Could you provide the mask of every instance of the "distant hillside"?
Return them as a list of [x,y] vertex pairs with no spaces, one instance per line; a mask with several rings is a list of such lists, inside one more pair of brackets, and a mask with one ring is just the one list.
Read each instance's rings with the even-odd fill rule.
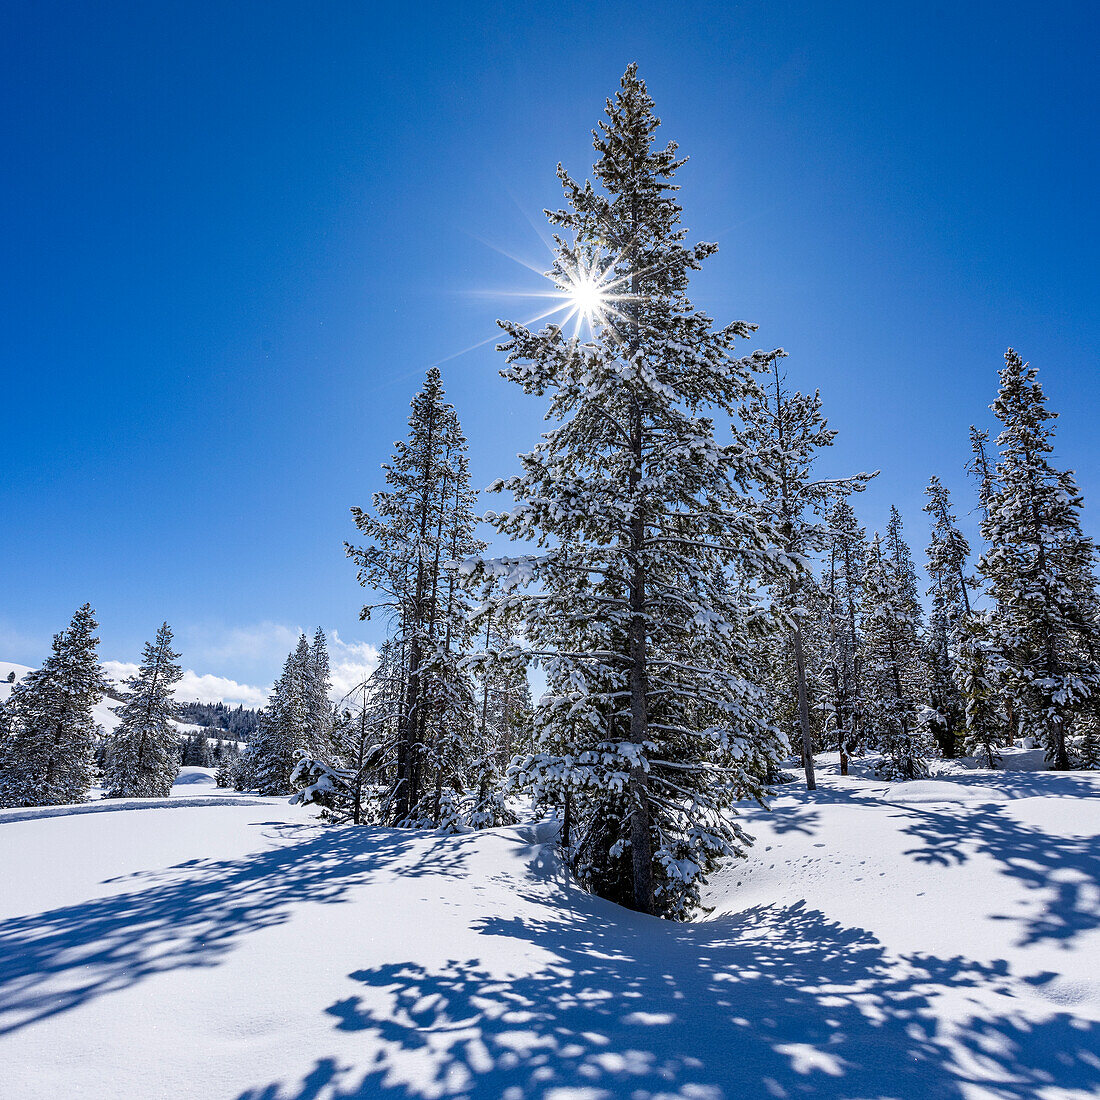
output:
[[[208,735],[217,738],[220,731],[224,731],[224,740],[246,741],[258,725],[259,712],[241,707],[229,708],[225,704],[183,703],[180,707],[180,720],[174,723],[180,734],[185,736],[198,732],[200,727],[208,727]],[[119,685],[111,683],[105,696],[93,709],[94,720],[107,732],[113,731],[119,720],[115,709],[121,699]],[[9,676],[14,674],[16,682],[33,669],[28,666],[0,660],[0,704],[8,698],[14,685]]]
[[[8,680],[13,672],[17,681],[33,670],[30,666],[0,660],[0,703],[4,702],[10,695],[14,682]],[[95,722],[107,732],[113,731],[119,720],[114,710],[115,702],[111,697],[105,696],[100,702],[93,707],[93,715]]]

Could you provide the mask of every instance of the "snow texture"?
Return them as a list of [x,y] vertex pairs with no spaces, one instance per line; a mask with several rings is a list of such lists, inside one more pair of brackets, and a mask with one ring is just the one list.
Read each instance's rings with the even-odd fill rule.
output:
[[[0,1041],[5,1095],[30,1100],[129,1097],[306,1100],[467,1097],[473,1100],[744,1100],[809,1097],[923,1100],[1064,1100],[1100,1094],[1100,775],[960,770],[931,781],[956,793],[932,802],[897,803],[883,782],[824,774],[816,797],[785,787],[773,814],[748,810],[742,819],[758,839],[747,863],[730,864],[707,889],[708,919],[681,925],[628,912],[577,890],[561,870],[548,823],[451,836],[407,830],[318,826],[304,810],[276,802],[235,805],[176,797],[129,813],[97,812],[80,820],[5,817],[0,829]],[[1000,800],[972,801],[982,790],[999,792]],[[187,805],[183,816],[158,810]]]

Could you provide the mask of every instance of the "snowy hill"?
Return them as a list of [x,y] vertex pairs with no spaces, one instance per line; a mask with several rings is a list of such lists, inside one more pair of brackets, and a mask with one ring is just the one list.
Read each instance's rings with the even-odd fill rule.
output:
[[[106,732],[112,732],[118,724],[119,718],[115,710],[119,703],[105,696],[93,709],[94,720]],[[17,681],[33,670],[31,667],[6,661],[0,661],[0,702],[4,702],[10,695],[13,684],[8,682],[9,673],[14,672]],[[190,723],[173,722],[180,735],[197,733],[202,727]]]
[[381,829],[324,828],[284,802],[241,799],[244,805],[170,800],[158,808],[25,820],[0,812],[0,1043],[6,1095],[23,1098],[200,1097],[278,1100],[468,1097],[483,1100],[745,1100],[807,1097],[918,1100],[1063,1100],[1100,1094],[1100,775],[1015,772],[954,774],[901,786],[826,776],[816,797],[789,786],[770,815],[756,809],[746,817],[758,841],[751,858],[715,877],[707,919],[678,926],[622,911],[573,888],[558,863],[548,825],[452,837]]

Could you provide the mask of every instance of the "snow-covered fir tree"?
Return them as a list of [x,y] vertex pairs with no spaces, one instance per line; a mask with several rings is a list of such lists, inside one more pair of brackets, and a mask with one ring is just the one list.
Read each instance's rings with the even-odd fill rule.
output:
[[[196,734],[187,736],[179,744],[182,766],[193,766],[207,768],[213,766],[216,760],[217,747],[211,744],[210,738],[205,729],[200,729]],[[219,740],[217,746],[222,745]]]
[[388,637],[380,647],[378,664],[366,679],[347,694],[334,714],[330,739],[323,752],[301,754],[292,775],[292,784],[299,789],[292,802],[319,805],[325,820],[358,824],[384,822],[389,808],[378,795],[388,779],[391,791],[399,725],[405,697],[404,668],[398,640]]
[[743,674],[752,665],[751,640],[771,625],[771,612],[753,596],[753,583],[780,585],[795,569],[743,487],[765,478],[757,456],[715,439],[713,416],[736,419],[744,402],[758,394],[757,372],[768,366],[768,355],[736,359],[732,345],[755,330],[742,321],[718,328],[687,299],[688,277],[718,246],[686,243],[673,177],[682,164],[673,145],[654,144],[658,121],[648,92],[632,64],[594,137],[597,185],[578,183],[558,168],[568,207],[549,216],[561,232],[551,277],[585,314],[592,333],[583,341],[554,323],[539,332],[505,321],[506,376],[532,395],[549,395],[548,428],[533,451],[521,456],[522,472],[494,486],[515,496],[514,508],[490,518],[502,533],[538,546],[532,553],[481,564],[494,579],[500,604],[522,609],[524,646],[545,668],[549,687],[535,711],[536,750],[512,768],[512,780],[557,801],[570,794],[577,819],[577,873],[589,888],[644,912],[685,919],[697,903],[700,881],[721,857],[742,854],[746,838],[732,817],[736,799],[765,797],[764,775],[787,746],[770,723],[765,693]]
[[223,750],[223,754],[215,772],[215,783],[220,788],[234,787],[239,790],[245,790],[250,789],[250,785],[245,782],[245,777],[239,773],[238,766],[241,759],[241,753],[239,747],[233,742],[225,742]]
[[971,450],[971,458],[966,467],[966,471],[975,479],[979,504],[983,518],[988,520],[990,495],[995,490],[995,473],[990,462],[988,451],[989,434],[973,425],[969,428],[969,438]]
[[480,708],[478,742],[479,753],[490,758],[493,769],[502,773],[515,755],[531,751],[530,737],[532,725],[532,699],[526,664],[512,628],[499,611],[490,606],[478,623],[484,633],[481,637],[483,649],[467,663],[474,671]]
[[958,638],[953,677],[963,705],[963,748],[966,754],[982,758],[989,769],[995,768],[1000,758],[999,749],[1007,743],[1007,721],[1002,709],[1000,663],[990,641],[991,615],[983,612],[974,612],[966,618],[965,625]]
[[368,542],[362,547],[345,547],[357,564],[360,583],[381,597],[363,608],[363,619],[379,609],[388,613],[394,628],[395,652],[400,654],[404,695],[398,717],[391,787],[386,800],[385,817],[394,823],[417,823],[436,814],[444,787],[459,782],[465,759],[463,735],[475,725],[476,709],[471,681],[461,664],[471,633],[469,597],[454,565],[485,546],[475,536],[475,493],[470,489],[466,441],[453,406],[446,401],[439,370],[433,367],[412,404],[407,440],[397,442],[391,461],[383,466],[388,489],[373,495],[373,515],[353,507],[355,523]]
[[933,752],[930,738],[919,718],[918,704],[922,694],[922,675],[917,637],[918,624],[913,611],[913,593],[905,554],[896,549],[901,534],[898,528],[886,545],[876,533],[872,542],[864,578],[863,641],[864,684],[868,723],[876,746],[884,755],[879,771],[892,778],[914,779],[927,774],[927,759]]
[[859,751],[863,743],[865,710],[863,695],[862,644],[859,624],[863,603],[863,586],[867,555],[866,531],[859,523],[846,495],[840,493],[829,511],[827,523],[827,546],[821,590],[824,598],[822,634],[824,649],[821,671],[829,687],[828,717],[839,753],[841,774],[847,775],[849,756]]
[[316,719],[311,707],[310,685],[312,676],[310,662],[310,646],[303,633],[294,651],[289,655],[263,714],[260,726],[234,769],[234,780],[239,789],[254,789],[265,795],[282,794],[292,789],[291,776],[300,755],[308,752]]
[[328,747],[331,739],[334,714],[329,698],[331,683],[330,663],[325,632],[318,626],[310,649],[307,666],[306,691],[309,714],[309,728],[307,743],[309,752],[322,755]]
[[961,641],[968,630],[971,615],[970,592],[973,582],[965,572],[970,550],[967,541],[957,526],[951,505],[949,490],[933,475],[926,490],[928,501],[924,509],[932,518],[931,540],[927,550],[927,571],[931,582],[926,594],[931,598],[925,655],[931,713],[931,730],[946,758],[956,755],[956,738],[965,726],[965,707],[956,676]]
[[1071,767],[1067,739],[1076,718],[1085,713],[1100,687],[1100,637],[1096,617],[1095,544],[1081,532],[1081,499],[1073,473],[1052,466],[1053,432],[1050,422],[1058,415],[1050,411],[1036,372],[1011,349],[1006,352],[998,396],[991,407],[1003,427],[997,439],[998,461],[986,487],[987,511],[981,531],[990,546],[977,564],[995,603],[992,636],[1004,669],[1005,683],[1024,729],[1043,740],[1049,762],[1057,770]]
[[897,508],[892,506],[885,536],[883,540],[883,550],[890,560],[897,590],[897,597],[905,609],[908,620],[912,622],[914,644],[920,633],[922,625],[922,609],[919,596],[919,589],[912,551],[904,537],[902,518]]
[[791,628],[781,633],[791,655],[775,653],[776,668],[792,667],[797,719],[796,741],[800,742],[807,787],[814,790],[813,746],[805,622],[816,581],[808,565],[809,556],[822,550],[828,541],[824,520],[830,497],[862,490],[871,475],[862,474],[842,479],[816,479],[811,475],[819,451],[833,444],[836,432],[829,428],[822,413],[819,392],[812,395],[789,391],[780,364],[786,353],[780,350],[768,357],[769,375],[760,390],[746,401],[742,410],[742,425],[736,436],[749,452],[759,455],[767,477],[760,487],[763,510],[778,532],[782,548],[792,559],[805,563],[799,574],[784,581],[772,594],[774,605],[788,615]]
[[475,829],[493,827],[514,822],[515,815],[506,803],[504,773],[514,757],[531,750],[532,704],[526,664],[505,616],[490,605],[477,621],[484,632],[481,638],[482,649],[466,663],[474,672],[480,711],[477,725],[476,746],[469,763],[471,794],[468,822]]
[[385,731],[392,724],[398,700],[389,697],[385,689],[386,670],[381,664],[346,701],[346,705],[334,718],[329,745],[324,755],[301,754],[290,780],[298,790],[291,800],[295,804],[317,805],[323,808],[323,818],[337,823],[348,822],[356,825],[376,821],[378,817],[376,801],[371,798],[370,781],[385,762]]
[[104,782],[106,797],[167,797],[179,770],[180,762],[178,734],[171,721],[178,717],[173,692],[182,675],[178,654],[172,648],[173,635],[165,622],[158,631],[154,642],[146,643],[138,672],[127,681],[122,704],[118,711],[121,720],[107,742]]
[[[989,683],[999,698],[1004,712],[1003,727],[993,739],[988,736],[978,739],[982,745],[988,743],[987,760],[995,760],[994,745],[1008,744],[1020,733],[1015,703],[1008,685],[1005,664],[996,653],[992,630],[997,615],[982,614],[976,619],[967,635],[969,648],[965,654],[960,655],[959,677],[976,677],[975,684]],[[989,433],[972,425],[969,430],[971,458],[966,465],[966,472],[975,480],[983,536],[988,529],[990,497],[996,487],[996,473],[989,454]],[[980,750],[971,747],[966,750],[972,753]],[[971,734],[967,740],[977,743]],[[980,708],[985,715],[987,708]]]
[[67,630],[54,636],[50,654],[39,669],[24,676],[13,689],[5,709],[6,734],[0,742],[0,806],[31,806],[83,802],[92,781],[97,729],[92,709],[102,698],[106,686],[97,658],[96,622],[92,608],[87,603],[76,611]]

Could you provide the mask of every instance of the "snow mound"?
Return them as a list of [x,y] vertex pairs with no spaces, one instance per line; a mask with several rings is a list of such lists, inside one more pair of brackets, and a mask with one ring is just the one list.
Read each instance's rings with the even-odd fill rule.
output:
[[1005,801],[1007,796],[1004,792],[991,787],[932,780],[919,780],[891,786],[881,796],[883,801],[895,804],[912,804],[946,802],[994,802]]
[[186,787],[190,788],[198,786],[215,787],[216,783],[214,770],[195,766],[186,766],[181,768],[174,782],[174,787]]

